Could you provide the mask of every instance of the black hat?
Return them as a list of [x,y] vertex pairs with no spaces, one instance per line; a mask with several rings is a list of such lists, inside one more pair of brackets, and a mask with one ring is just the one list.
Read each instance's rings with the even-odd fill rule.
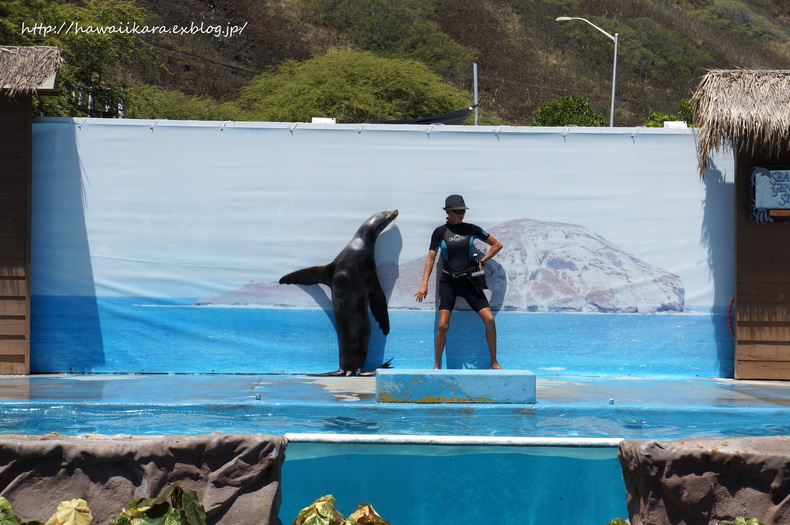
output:
[[462,196],[457,194],[454,194],[447,197],[445,201],[444,210],[450,210],[469,209],[465,204],[464,200]]

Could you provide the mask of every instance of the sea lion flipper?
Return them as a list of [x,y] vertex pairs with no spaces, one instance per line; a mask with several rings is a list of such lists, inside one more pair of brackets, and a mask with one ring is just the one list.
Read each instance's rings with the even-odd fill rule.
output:
[[280,277],[279,284],[315,285],[323,284],[330,288],[334,323],[338,338],[340,370],[321,375],[343,376],[357,374],[366,361],[371,331],[369,308],[384,334],[388,334],[390,329],[386,297],[378,280],[375,262],[375,248],[377,237],[399,215],[397,210],[378,212],[363,223],[349,242],[329,265],[304,268]]
[[331,265],[315,266],[302,269],[290,273],[280,278],[279,284],[292,284],[309,285],[320,284],[331,285],[334,265],[330,264]]
[[356,375],[361,376],[376,376],[376,370],[381,369],[390,369],[392,368],[391,364],[392,358],[387,361],[381,365],[380,365],[373,370],[363,371],[358,371]]
[[388,315],[387,302],[386,296],[377,279],[371,287],[369,294],[369,301],[370,309],[379,326],[384,334],[385,335],[389,334],[390,327]]
[[327,377],[344,376],[348,376],[349,374],[346,370],[340,369],[339,370],[330,372],[314,374],[308,374],[309,376],[316,377]]

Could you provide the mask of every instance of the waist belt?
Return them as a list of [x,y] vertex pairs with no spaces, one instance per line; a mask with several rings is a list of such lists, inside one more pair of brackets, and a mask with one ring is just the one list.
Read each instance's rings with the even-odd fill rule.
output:
[[475,271],[474,267],[460,272],[452,272],[445,269],[441,269],[443,273],[455,279],[465,277],[471,276],[471,274]]

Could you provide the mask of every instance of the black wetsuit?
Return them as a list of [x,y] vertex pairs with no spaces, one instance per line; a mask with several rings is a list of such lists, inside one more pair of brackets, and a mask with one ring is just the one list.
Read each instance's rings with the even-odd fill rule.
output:
[[442,253],[443,263],[439,286],[440,310],[452,310],[458,297],[463,297],[475,312],[488,307],[489,303],[482,290],[474,284],[469,274],[478,269],[474,260],[476,250],[473,240],[478,239],[484,242],[488,240],[489,234],[477,225],[466,223],[453,225],[448,223],[435,229],[431,238],[430,249]]

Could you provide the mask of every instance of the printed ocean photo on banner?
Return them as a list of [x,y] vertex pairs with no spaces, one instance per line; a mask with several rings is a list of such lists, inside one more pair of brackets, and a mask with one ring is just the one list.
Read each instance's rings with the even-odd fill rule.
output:
[[[215,372],[316,373],[337,368],[337,346],[328,288],[277,284],[281,276],[301,268],[330,263],[365,219],[382,210],[399,210],[398,218],[379,236],[375,249],[379,276],[388,300],[391,330],[386,337],[374,326],[368,363],[372,368],[389,358],[397,368],[430,367],[437,308],[433,291],[422,305],[413,300],[421,279],[431,231],[444,221],[443,201],[450,192],[463,194],[470,209],[465,220],[482,226],[506,246],[487,268],[491,304],[498,319],[501,364],[547,374],[639,375],[647,365],[661,375],[724,377],[732,374],[732,344],[726,314],[732,294],[732,161],[726,152],[714,161],[706,184],[697,176],[695,138],[691,130],[641,130],[503,128],[278,124],[40,119],[34,124],[33,295],[32,367],[38,372]],[[448,341],[447,364],[453,367],[485,367],[484,343],[473,312],[458,312]]]

